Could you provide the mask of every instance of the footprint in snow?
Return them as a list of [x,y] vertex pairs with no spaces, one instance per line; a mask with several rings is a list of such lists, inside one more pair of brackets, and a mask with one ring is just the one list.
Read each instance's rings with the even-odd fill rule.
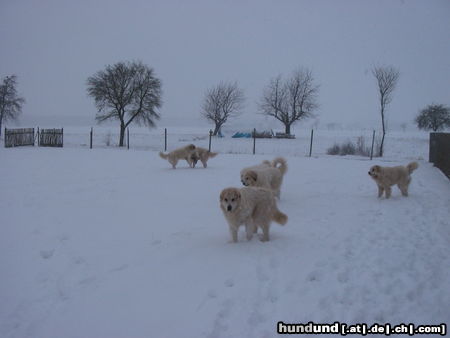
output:
[[124,270],[128,268],[128,264],[123,264],[119,266],[111,269],[108,271],[113,272],[119,272]]
[[322,277],[322,272],[317,270],[310,272],[307,277],[307,281],[312,282],[316,282],[321,281]]
[[41,249],[40,254],[43,259],[48,259],[52,257],[54,253],[54,249],[50,249],[52,250],[42,250]]
[[225,284],[226,287],[232,287],[234,286],[234,282],[233,279],[229,279],[227,280],[226,280],[224,284]]

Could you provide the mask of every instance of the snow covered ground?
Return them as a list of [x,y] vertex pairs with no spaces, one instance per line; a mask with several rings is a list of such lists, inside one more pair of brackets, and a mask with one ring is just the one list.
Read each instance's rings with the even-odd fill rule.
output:
[[[450,183],[440,171],[427,162],[427,144],[423,139],[411,137],[409,142],[391,142],[386,159],[370,161],[359,157],[303,156],[307,152],[296,153],[279,140],[267,141],[258,155],[227,153],[235,141],[222,140],[224,152],[209,162],[209,167],[192,169],[182,162],[175,171],[151,149],[146,151],[70,146],[60,149],[32,148],[0,149],[0,273],[0,337],[16,338],[93,337],[275,337],[278,320],[288,323],[378,323],[450,324]],[[270,242],[246,241],[242,230],[238,244],[230,244],[227,225],[219,207],[219,193],[224,187],[240,185],[239,172],[241,168],[281,154],[287,157],[289,168],[284,181],[279,208],[290,217],[286,226],[272,225]],[[386,165],[405,164],[411,160],[419,160],[419,169],[414,172],[409,197],[405,199],[395,187],[391,200],[378,199],[376,186],[366,173],[374,162]],[[177,143],[190,142],[195,138],[191,135]]]

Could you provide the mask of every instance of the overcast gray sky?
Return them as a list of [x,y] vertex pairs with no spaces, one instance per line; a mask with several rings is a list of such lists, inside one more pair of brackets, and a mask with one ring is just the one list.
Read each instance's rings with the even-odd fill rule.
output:
[[0,77],[16,73],[19,82],[18,91],[28,100],[23,110],[22,123],[39,123],[41,118],[52,116],[57,126],[78,116],[90,124],[96,112],[92,99],[86,95],[86,79],[109,64],[129,60],[140,60],[153,68],[163,84],[163,106],[160,113],[168,120],[178,117],[195,120],[199,118],[200,106],[205,90],[223,80],[236,81],[244,90],[247,98],[244,118],[250,119],[257,114],[257,102],[269,80],[279,74],[288,75],[300,66],[310,68],[320,88],[318,116],[321,126],[333,122],[379,128],[376,84],[370,69],[375,65],[393,65],[401,71],[400,79],[387,113],[390,125],[406,122],[410,123],[421,108],[432,103],[450,104],[450,0],[444,0],[253,0],[102,0],[96,1],[76,0],[0,0]]

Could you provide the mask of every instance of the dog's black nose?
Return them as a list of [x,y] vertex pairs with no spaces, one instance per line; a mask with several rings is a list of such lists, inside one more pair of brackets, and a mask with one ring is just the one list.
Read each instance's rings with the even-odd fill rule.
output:
[[232,207],[233,206],[229,205],[227,207],[227,211],[231,211]]
[[368,174],[371,175],[370,171],[369,170]]

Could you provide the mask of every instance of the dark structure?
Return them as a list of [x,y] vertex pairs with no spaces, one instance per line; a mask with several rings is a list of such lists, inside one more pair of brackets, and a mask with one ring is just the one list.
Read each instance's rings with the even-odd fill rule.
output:
[[440,133],[434,132],[430,134],[430,141],[429,158],[429,162],[433,163],[437,167],[450,179],[450,133]]
[[42,129],[38,131],[39,137],[38,135],[39,146],[58,147],[63,147],[63,128],[59,129]]
[[5,147],[12,147],[21,146],[34,145],[34,128],[23,128],[9,129],[5,128],[5,141],[4,143]]

